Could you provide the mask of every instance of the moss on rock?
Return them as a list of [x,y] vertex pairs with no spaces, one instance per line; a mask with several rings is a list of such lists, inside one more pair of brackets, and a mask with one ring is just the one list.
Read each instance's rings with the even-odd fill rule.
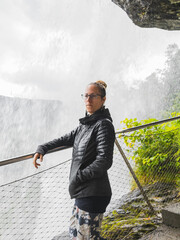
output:
[[[173,186],[168,185],[161,183],[154,184],[148,185],[144,188],[148,196],[150,200],[151,198],[151,203],[154,208],[156,214],[152,215],[145,201],[139,195],[137,189],[126,195],[122,197],[123,201],[120,200],[119,208],[114,209],[110,212],[107,215],[104,219],[102,224],[101,235],[108,240],[114,240],[119,239],[128,240],[139,239],[144,235],[154,230],[162,223],[161,214],[161,209],[169,203],[180,201],[180,195],[178,190]],[[155,198],[160,198],[157,202]],[[171,197],[173,192],[173,198]]]

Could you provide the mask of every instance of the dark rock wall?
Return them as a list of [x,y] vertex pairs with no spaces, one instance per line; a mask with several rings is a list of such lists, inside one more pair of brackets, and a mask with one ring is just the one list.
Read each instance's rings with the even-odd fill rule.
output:
[[168,30],[180,30],[180,0],[158,0],[160,1],[154,0],[112,0],[112,2],[113,2],[122,8],[128,15],[134,23],[140,27],[150,28],[154,28],[152,27]]

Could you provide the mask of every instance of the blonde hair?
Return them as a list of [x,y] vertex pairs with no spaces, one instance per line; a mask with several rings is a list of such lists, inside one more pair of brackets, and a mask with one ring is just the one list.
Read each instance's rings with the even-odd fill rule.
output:
[[107,84],[103,81],[101,80],[96,81],[95,83],[100,85],[104,87],[106,89],[107,88]]

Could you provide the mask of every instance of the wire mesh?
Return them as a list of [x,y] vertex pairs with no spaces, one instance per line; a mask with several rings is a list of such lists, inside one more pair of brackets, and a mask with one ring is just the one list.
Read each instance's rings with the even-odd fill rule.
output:
[[1,215],[0,219],[1,223],[0,230],[1,239],[15,239],[19,240],[32,239],[51,239],[55,233],[62,233],[63,231],[67,231],[68,219],[70,215],[69,210],[71,203],[67,190],[68,186],[68,178],[70,162],[69,160],[68,162],[61,164],[42,172],[15,182],[2,186],[1,187]]
[[[180,186],[180,144],[179,140],[180,134],[180,121],[175,121],[173,122],[149,127],[128,133],[120,135],[119,136],[118,140],[136,175],[147,196],[156,210],[161,209],[163,204],[165,204],[174,199],[178,199]],[[137,189],[137,184],[132,177],[131,180],[131,189]],[[159,207],[157,203],[161,204]]]
[[[23,240],[56,239],[69,239],[68,234],[69,220],[71,215],[71,211],[73,207],[74,201],[70,199],[68,191],[68,179],[71,161],[69,160],[43,171],[25,178],[4,185],[0,187],[1,194],[0,215],[0,239],[12,240]],[[109,171],[109,175],[112,187],[113,195],[111,203],[108,207],[107,211],[112,211],[117,204],[118,199],[130,190],[130,175],[126,166],[117,149],[115,147],[114,154],[114,162],[112,167]]]
[[[113,210],[104,220],[102,228],[102,236],[109,240],[114,239],[125,239],[123,240],[140,239],[145,234],[155,229],[162,221],[161,210],[170,203],[180,201],[180,144],[179,140],[180,134],[180,121],[159,125],[149,126],[145,128],[119,135],[117,139],[120,146],[133,171],[137,178],[138,185],[132,175],[128,181],[129,193],[122,196],[116,203],[117,203]],[[137,188],[139,183],[141,189]],[[143,194],[145,194],[146,200],[143,195]]]
[[[124,134],[119,136],[119,142],[125,154],[129,160],[134,169],[134,171],[138,178],[142,186],[153,184],[157,185],[157,183],[164,183],[171,184],[175,186],[179,186],[180,180],[180,145],[179,141],[180,131],[180,121],[179,123],[179,127],[172,127],[171,124],[163,124],[158,127],[156,126],[143,129],[130,133]],[[137,187],[135,182],[131,182],[132,189]]]
[[[68,181],[71,159],[48,169],[19,180],[0,186],[0,239],[12,240],[26,240],[53,239],[51,240],[69,239],[68,234],[69,221],[74,202],[69,196],[68,189]],[[180,171],[178,143],[179,135],[179,128],[169,130],[165,129],[159,132],[156,126],[142,131],[138,134],[130,133],[121,136],[118,140],[123,150],[135,172],[144,190],[151,202],[154,208],[159,212],[166,203],[174,199],[178,199],[179,175]],[[137,240],[140,236],[137,232],[137,226],[133,221],[131,216],[138,217],[138,222],[142,221],[150,231],[149,212],[147,204],[144,200],[142,195],[132,177],[127,166],[124,161],[116,146],[114,150],[113,164],[109,171],[109,176],[113,193],[111,201],[106,212],[102,227],[102,233],[103,237],[109,240],[122,239],[133,239],[131,234],[133,230]],[[147,145],[147,155],[145,160],[139,157],[138,149],[145,148],[144,143]],[[156,156],[160,156],[158,149],[164,150],[165,152],[163,161]],[[139,161],[145,165],[143,171],[139,171]],[[152,136],[151,142],[146,142],[146,135]],[[164,145],[157,140],[163,137]],[[154,143],[159,147],[155,150]],[[154,149],[148,153],[148,148]],[[51,158],[51,154],[49,154],[48,158]],[[139,142],[138,138],[142,139]]]

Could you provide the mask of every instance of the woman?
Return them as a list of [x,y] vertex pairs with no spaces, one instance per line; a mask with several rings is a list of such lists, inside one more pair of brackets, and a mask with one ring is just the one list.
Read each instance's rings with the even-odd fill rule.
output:
[[76,129],[60,138],[39,146],[34,157],[33,165],[37,168],[41,165],[36,162],[39,157],[41,162],[43,160],[43,156],[47,151],[60,146],[73,146],[72,160],[69,181],[69,191],[71,198],[75,198],[75,203],[72,216],[70,222],[70,227],[69,231],[70,235],[70,239],[77,240],[90,240],[92,239],[97,240],[104,239],[99,235],[99,231],[102,221],[104,211],[105,212],[106,208],[110,201],[112,193],[108,177],[107,170],[111,167],[112,163],[115,134],[109,110],[104,107],[104,105],[106,98],[106,89],[107,85],[102,81],[97,81],[88,85],[83,96],[86,108],[86,116],[80,119],[80,124]]

